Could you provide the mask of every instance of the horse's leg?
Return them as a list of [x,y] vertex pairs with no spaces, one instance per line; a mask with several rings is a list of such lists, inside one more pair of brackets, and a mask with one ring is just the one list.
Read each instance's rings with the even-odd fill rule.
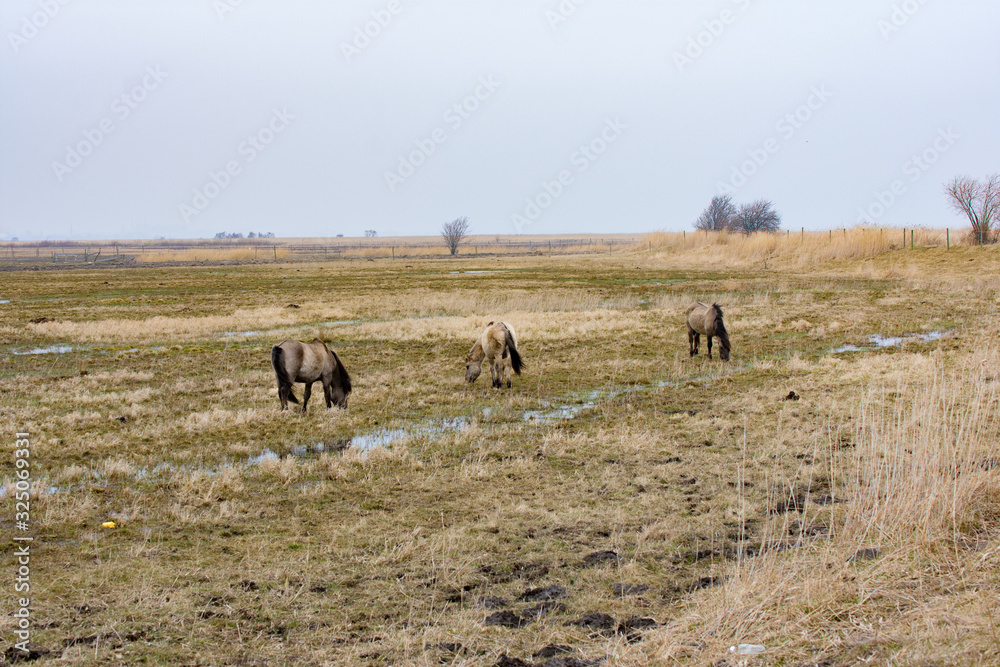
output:
[[503,366],[506,383],[506,386],[508,389],[512,387],[512,363],[509,355]]
[[332,408],[333,404],[332,395],[332,382],[325,382],[324,380],[323,385],[324,395],[327,409]]
[[693,336],[693,350],[691,356],[695,356],[698,354],[700,341],[700,335],[698,331],[694,331]]
[[689,356],[692,357],[696,355],[694,339],[695,341],[695,334],[693,330],[689,328],[688,330],[689,346]]
[[307,409],[307,405],[311,395],[312,382],[306,382],[305,385],[304,394],[302,404],[302,413],[306,413]]
[[708,355],[708,359],[711,360],[712,356],[712,336],[707,334],[706,333],[707,343]]
[[503,375],[502,367],[503,361],[499,358],[495,358],[491,367],[494,388],[502,388],[502,373]]

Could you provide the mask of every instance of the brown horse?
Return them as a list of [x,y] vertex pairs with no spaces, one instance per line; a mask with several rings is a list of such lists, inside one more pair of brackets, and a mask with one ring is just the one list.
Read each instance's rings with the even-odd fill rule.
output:
[[729,360],[731,347],[727,331],[723,322],[723,313],[721,307],[717,304],[709,305],[697,302],[690,305],[686,311],[686,320],[689,340],[690,356],[695,356],[698,352],[700,333],[707,336],[708,358],[711,359],[712,343],[712,337],[716,335],[719,339],[719,355],[724,362]]
[[319,338],[307,343],[293,340],[287,340],[273,347],[271,351],[271,361],[277,378],[279,399],[281,403],[281,410],[286,410],[288,402],[299,403],[292,391],[292,387],[295,382],[303,382],[305,386],[301,412],[306,412],[313,382],[318,380],[322,381],[326,405],[330,409],[335,402],[338,407],[346,409],[348,396],[352,390],[350,376],[336,354]]
[[473,346],[466,358],[466,380],[470,383],[475,382],[481,373],[483,361],[488,361],[491,369],[493,387],[500,388],[505,380],[507,388],[511,387],[510,368],[519,376],[524,365],[517,347],[516,334],[512,326],[504,322],[490,322],[481,336]]

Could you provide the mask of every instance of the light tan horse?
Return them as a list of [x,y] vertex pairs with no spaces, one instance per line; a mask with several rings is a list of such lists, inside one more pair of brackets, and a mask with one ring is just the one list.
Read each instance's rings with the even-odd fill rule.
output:
[[287,340],[271,348],[272,365],[276,374],[281,410],[286,410],[289,401],[296,404],[300,403],[292,392],[293,383],[302,381],[305,385],[301,411],[306,412],[313,382],[321,380],[327,408],[331,408],[334,403],[341,408],[347,408],[347,398],[352,390],[350,377],[337,355],[321,339],[317,338],[308,343],[292,340]]
[[708,358],[711,359],[712,343],[712,337],[716,335],[719,339],[719,355],[724,362],[729,360],[731,347],[728,335],[723,322],[723,313],[721,307],[717,304],[709,305],[697,302],[690,305],[686,311],[686,320],[689,340],[690,356],[695,356],[698,352],[700,333],[707,336]]
[[466,359],[466,381],[472,383],[479,377],[484,360],[490,364],[493,388],[501,388],[505,380],[507,388],[511,387],[510,369],[519,376],[524,365],[517,348],[516,333],[510,324],[503,322],[490,322],[478,341],[474,344]]

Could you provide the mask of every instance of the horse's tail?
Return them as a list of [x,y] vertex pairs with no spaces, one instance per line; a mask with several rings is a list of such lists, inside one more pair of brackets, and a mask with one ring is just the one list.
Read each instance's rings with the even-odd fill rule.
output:
[[510,329],[505,327],[505,343],[511,359],[511,365],[515,373],[520,375],[524,364],[520,355],[516,347],[516,343]]
[[272,365],[276,375],[279,389],[279,395],[282,388],[288,386],[288,400],[295,404],[300,404],[292,391],[292,382],[285,367],[284,360],[284,350],[278,345],[272,346],[271,355]]
[[352,390],[351,379],[346,369],[335,352],[331,349],[330,351],[336,363],[337,371],[339,377],[340,385],[345,395],[350,394]]
[[713,307],[716,311],[716,315],[714,325],[715,333],[718,338],[723,349],[728,353],[731,349],[728,333],[723,322],[723,309],[717,304],[713,302]]

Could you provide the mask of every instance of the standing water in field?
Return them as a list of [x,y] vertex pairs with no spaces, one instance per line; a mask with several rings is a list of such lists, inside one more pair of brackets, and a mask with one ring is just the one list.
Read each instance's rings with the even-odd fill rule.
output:
[[953,330],[942,331],[938,330],[921,334],[910,334],[894,337],[888,337],[877,334],[873,334],[868,337],[868,345],[860,346],[848,344],[832,349],[829,353],[836,354],[881,349],[900,346],[906,343],[927,343],[939,340],[953,333]]

